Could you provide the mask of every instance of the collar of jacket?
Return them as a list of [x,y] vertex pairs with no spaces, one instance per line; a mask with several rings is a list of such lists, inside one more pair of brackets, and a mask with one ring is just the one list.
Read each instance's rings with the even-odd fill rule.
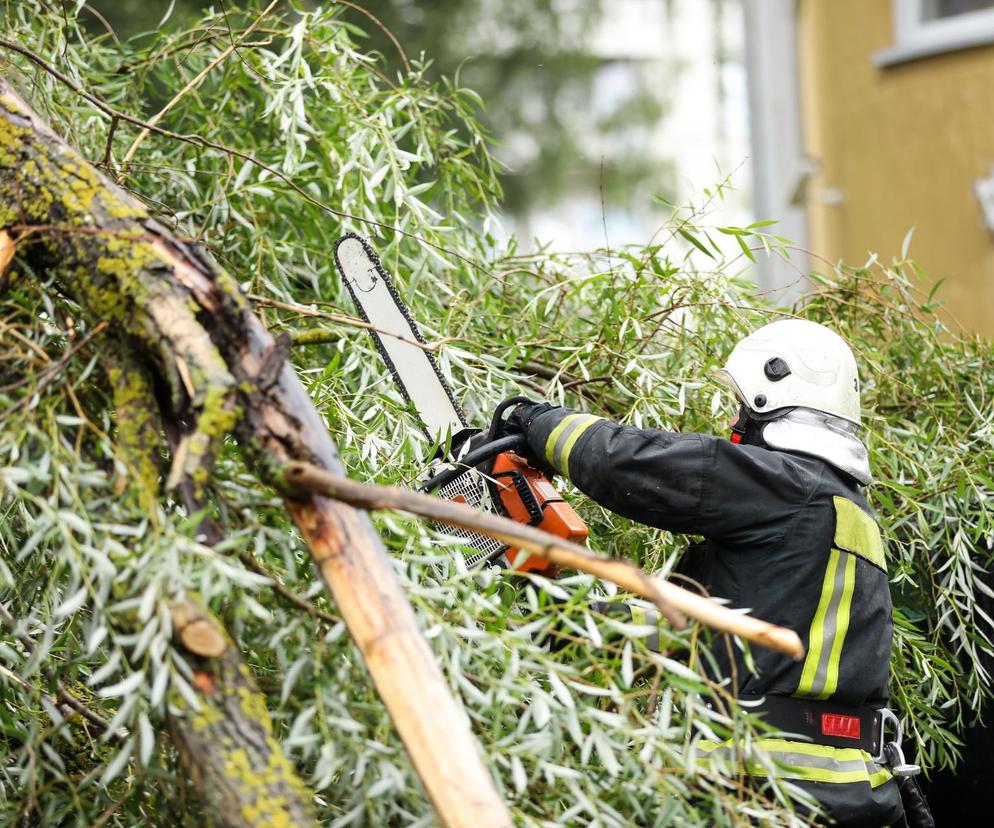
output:
[[782,416],[768,422],[762,428],[762,438],[771,449],[789,451],[818,457],[851,476],[864,486],[872,482],[867,449],[861,440],[856,436],[857,426],[843,419],[805,408],[794,408]]

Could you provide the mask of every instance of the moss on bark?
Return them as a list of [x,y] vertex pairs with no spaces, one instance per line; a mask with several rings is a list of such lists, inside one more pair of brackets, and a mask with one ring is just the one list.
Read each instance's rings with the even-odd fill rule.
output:
[[[215,447],[240,424],[241,400],[256,392],[256,384],[241,363],[239,333],[251,312],[236,283],[213,266],[196,247],[172,236],[151,219],[143,205],[100,174],[48,129],[5,82],[0,79],[0,227],[15,241],[18,253],[39,271],[53,272],[62,291],[81,305],[91,326],[106,321],[110,347],[103,350],[117,410],[119,447],[133,477],[127,489],[147,511],[153,511],[160,492],[158,458],[160,416],[177,437],[168,484],[183,486],[195,506],[203,501]],[[178,643],[193,664],[198,706],[193,710],[178,693],[172,701],[171,733],[191,778],[205,803],[204,824],[229,828],[314,825],[311,798],[274,736],[265,702],[231,640],[206,612],[191,603],[175,610]]]
[[[268,482],[281,484],[280,465],[299,460],[344,475],[337,448],[286,357],[288,342],[275,342],[253,313],[237,283],[208,259],[198,246],[171,235],[148,217],[143,207],[97,172],[75,173],[85,163],[41,122],[4,82],[0,83],[0,202],[6,205],[0,224],[18,242],[18,254],[61,279],[63,289],[83,305],[90,322],[106,321],[117,341],[125,343],[151,376],[173,446],[173,467],[166,484],[179,485],[194,508],[202,500],[215,447],[233,428],[255,471]],[[313,559],[334,596],[444,826],[510,826],[510,817],[483,763],[464,714],[455,703],[368,516],[343,503],[306,493],[281,489],[292,502],[292,514],[306,536]],[[237,799],[238,786],[214,800],[211,786],[257,773],[274,784],[287,781],[285,762],[273,750],[272,734],[261,724],[242,727],[240,722],[262,721],[246,712],[261,701],[223,658],[202,672],[212,701],[198,715],[228,717],[199,723],[210,736],[198,739],[195,727],[184,732],[189,760],[199,765],[213,820],[221,819],[218,809]],[[261,798],[241,814],[243,821],[217,824],[289,824],[265,810]],[[222,741],[254,740],[258,762]],[[82,183],[70,198],[61,194],[77,177]],[[27,161],[34,161],[32,184],[24,182]],[[23,196],[27,185],[38,198],[29,205]],[[233,705],[237,699],[245,719],[238,719]]]
[[[198,605],[190,602],[173,607],[174,630],[180,647],[185,650],[193,671],[193,683],[200,709],[193,709],[179,693],[175,694],[171,705],[177,714],[170,719],[170,730],[191,781],[208,807],[206,825],[222,828],[285,828],[316,825],[309,794],[273,734],[268,709],[247,667],[241,660],[234,645],[215,620]],[[183,634],[199,626],[197,636]]]
[[123,359],[108,368],[108,375],[113,391],[118,437],[118,448],[128,469],[128,477],[123,480],[119,490],[128,492],[146,514],[153,515],[160,491],[160,424],[151,383],[140,365],[132,364],[128,371],[120,366],[127,363]]
[[[202,500],[215,448],[238,422],[237,384],[217,344],[197,317],[223,309],[235,318],[250,311],[233,281],[226,279],[191,246],[177,240],[152,220],[144,206],[103,177],[52,133],[6,85],[0,86],[0,226],[19,242],[20,253],[41,269],[53,269],[63,289],[86,309],[91,322],[108,321],[111,335],[137,356],[117,365],[115,388],[150,382],[165,390],[166,412],[176,423],[190,423],[182,437],[183,448],[167,483],[174,486],[185,480],[192,481],[195,499]],[[148,462],[138,464],[143,483],[151,480]],[[134,434],[122,434],[126,443]]]

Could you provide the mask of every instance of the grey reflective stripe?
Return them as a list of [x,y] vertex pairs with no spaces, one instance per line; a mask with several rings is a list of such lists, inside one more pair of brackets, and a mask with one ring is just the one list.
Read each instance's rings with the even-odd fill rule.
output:
[[842,646],[848,630],[855,577],[855,556],[832,548],[827,564],[820,601],[809,631],[809,647],[798,686],[796,695],[822,699],[830,696],[837,690]]
[[569,458],[571,450],[583,432],[601,419],[592,415],[582,414],[571,414],[562,419],[550,434],[546,444],[546,458],[554,468],[569,476]]
[[[767,750],[768,755],[778,762],[792,767],[817,769],[842,773],[860,772],[864,774],[867,770],[867,762],[861,759],[839,760],[830,757],[816,756],[788,751],[774,750]],[[716,757],[726,761],[737,761],[740,754],[730,747],[720,747],[706,754],[712,757]]]

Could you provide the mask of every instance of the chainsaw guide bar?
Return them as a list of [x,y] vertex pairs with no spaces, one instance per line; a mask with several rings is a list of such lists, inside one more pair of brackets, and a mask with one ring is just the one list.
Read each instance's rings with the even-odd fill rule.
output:
[[402,395],[413,407],[423,422],[425,432],[432,441],[441,442],[467,427],[466,418],[435,358],[426,348],[427,344],[390,278],[366,240],[354,233],[348,233],[336,241],[334,249],[335,263],[350,294],[363,319],[373,327],[370,331],[377,347],[393,376]]
[[[587,538],[587,528],[577,514],[564,502],[547,478],[514,451],[519,445],[507,445],[509,438],[500,439],[499,434],[469,429],[463,412],[450,387],[392,281],[367,241],[351,232],[334,243],[335,263],[355,304],[367,324],[378,348],[401,392],[420,417],[429,438],[439,445],[463,431],[454,457],[437,457],[433,463],[435,472],[429,480],[439,479],[436,494],[443,499],[461,502],[480,510],[505,515],[569,540]],[[502,568],[513,566],[519,571],[553,575],[558,569],[542,556],[532,555],[473,530],[437,522],[435,527],[476,552],[465,559],[469,570],[485,563]],[[474,451],[471,444],[473,432],[484,441]],[[484,452],[485,445],[492,449],[491,453]]]

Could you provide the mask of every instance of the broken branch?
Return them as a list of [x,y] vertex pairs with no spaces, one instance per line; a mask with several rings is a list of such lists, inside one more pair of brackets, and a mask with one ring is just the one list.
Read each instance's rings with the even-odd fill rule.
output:
[[[155,375],[163,397],[160,407],[164,422],[177,431],[176,479],[190,485],[194,503],[205,497],[216,445],[233,431],[256,468],[265,476],[287,462],[304,460],[343,474],[336,446],[291,365],[281,358],[274,365],[275,344],[233,278],[217,267],[200,247],[174,235],[151,219],[146,208],[90,165],[52,131],[4,81],[0,82],[0,230],[22,225],[40,228],[63,227],[81,232],[37,231],[21,253],[38,272],[59,271],[62,289],[81,305],[92,324],[106,323],[108,336]],[[288,504],[311,550],[312,557],[337,604],[443,826],[457,828],[507,828],[512,820],[478,751],[466,715],[454,699],[369,518],[346,504],[315,495]]]
[[302,487],[367,510],[388,509],[402,511],[479,532],[557,563],[611,582],[627,590],[652,600],[674,626],[682,627],[684,614],[720,632],[733,634],[751,642],[781,651],[799,660],[805,655],[803,645],[795,632],[738,612],[645,572],[626,561],[608,558],[540,530],[491,513],[483,512],[461,503],[445,500],[399,488],[360,484],[342,475],[333,474],[308,464],[294,463],[284,468],[284,478],[289,486]]
[[275,737],[265,701],[232,642],[216,620],[204,608],[191,601],[171,604],[170,611],[177,645],[184,650],[193,671],[192,686],[199,706],[194,710],[180,693],[174,694],[173,704],[183,715],[170,717],[170,731],[192,782],[208,806],[211,823],[224,828],[260,828],[265,825],[316,826],[310,792],[306,789]]

